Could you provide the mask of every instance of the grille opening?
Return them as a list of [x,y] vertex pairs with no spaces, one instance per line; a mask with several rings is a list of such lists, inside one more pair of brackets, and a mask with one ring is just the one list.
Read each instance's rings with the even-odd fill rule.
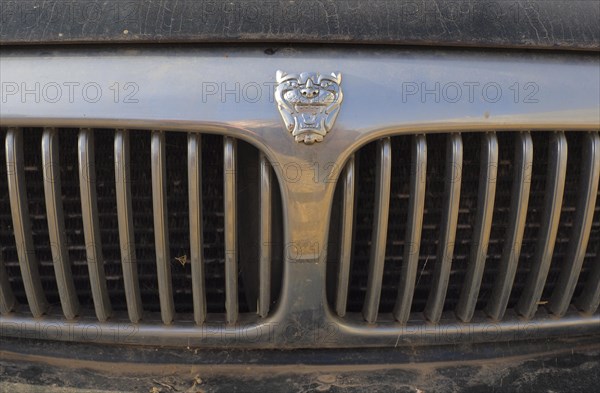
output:
[[[102,251],[104,259],[105,275],[110,298],[112,304],[119,304],[119,299],[125,296],[125,292],[122,274],[118,230],[114,232],[113,228],[118,228],[116,204],[115,175],[114,165],[94,165],[95,175],[94,183],[96,187]],[[94,145],[96,161],[105,160],[110,163],[115,163],[113,143],[114,139],[114,130],[102,129],[94,133]],[[75,205],[81,209],[81,204],[79,198],[79,189],[75,189],[72,197]],[[77,147],[71,145],[72,154],[77,154]],[[79,179],[75,175],[75,180],[79,186]],[[85,265],[85,251],[82,259]],[[93,303],[85,306],[93,308]]]
[[548,156],[548,137],[545,135],[538,135],[532,134],[534,154],[529,202],[526,224],[519,261],[519,269],[517,270],[509,303],[509,307],[514,306],[518,300],[526,283],[528,275],[531,269],[531,263],[536,254],[537,237],[541,224],[544,211],[544,202]]
[[[445,168],[446,164],[446,141],[444,135],[427,135],[427,165],[426,188],[422,234],[415,290],[411,310],[415,312],[423,312],[425,307],[432,281],[433,274],[437,260],[437,247],[439,236],[439,228],[442,218],[444,199]],[[394,299],[391,300],[384,310],[392,310]]]
[[600,253],[600,189],[599,189],[594,211],[594,218],[591,229],[589,241],[585,256],[579,281],[574,293],[574,299],[578,298],[582,293],[583,285],[581,285],[581,281],[586,282],[591,273],[592,269],[597,262],[597,257]]
[[[6,161],[6,151],[3,144],[0,149],[0,243],[0,257],[4,262],[5,269],[9,278],[20,277],[20,270],[18,262],[17,248],[15,242],[14,232],[11,213],[8,184],[8,170],[13,170],[12,168],[5,165]],[[21,280],[11,279],[11,284],[14,294],[24,294],[24,286]],[[5,128],[0,128],[0,139],[5,142],[7,131]]]
[[[165,132],[168,224],[171,274],[176,320],[191,320],[193,311],[192,283],[190,258],[189,209],[187,147],[188,134],[184,132]],[[202,208],[203,251],[205,275],[204,285],[208,314],[225,314],[225,270],[223,168],[223,136],[203,134],[201,140]],[[145,320],[155,318],[150,315],[160,312],[154,231],[151,154],[151,132],[147,130],[129,130],[130,152],[130,180],[135,246],[140,291]],[[98,213],[107,286],[114,317],[126,316],[127,311],[120,250],[115,178],[114,129],[94,129],[95,162],[94,166]],[[256,312],[256,300],[258,288],[258,221],[259,184],[258,180],[259,150],[244,142],[238,141],[239,160],[237,181],[238,217],[238,305],[240,313]],[[79,179],[78,148],[78,129],[60,128],[59,133],[59,149],[62,199],[68,252],[77,295],[82,307],[82,315],[92,315],[94,307],[89,278],[83,229]],[[54,313],[60,313],[61,308],[53,265],[46,214],[42,157],[42,128],[22,128],[25,178],[35,254],[38,260],[43,289]],[[17,310],[25,312],[27,303],[18,258],[13,229],[7,176],[6,151],[3,145],[0,153],[0,249],[12,289],[19,304],[26,305]],[[277,301],[280,292],[283,258],[283,231],[282,204],[276,177],[272,174],[272,222],[271,305]],[[0,137],[4,145],[8,129],[1,128]]]
[[481,142],[478,134],[463,134],[463,162],[461,175],[459,180],[461,183],[461,194],[454,252],[455,257],[453,258],[451,276],[447,293],[448,298],[444,305],[444,310],[452,310],[456,307],[464,281],[465,281],[470,256],[472,239],[476,220],[475,215],[471,213],[477,210],[478,198],[478,192],[480,172],[480,160]]
[[[342,205],[343,186],[341,180],[337,182],[332,205],[329,230],[328,238],[327,253],[326,276],[326,294],[329,304],[334,304],[336,298],[337,278],[341,255],[340,250],[340,246],[342,231],[341,225]],[[356,225],[353,225],[353,232],[356,232]],[[340,180],[342,177],[344,172],[342,170],[340,174]],[[356,214],[353,219],[356,221]]]
[[[504,240],[508,235],[511,204],[512,190],[515,170],[514,166],[515,146],[514,137],[509,133],[497,133],[499,150],[498,153],[498,164],[496,184],[496,194],[494,204],[494,214],[491,229],[486,262],[476,308],[483,309],[491,295],[493,286],[499,272],[502,255],[504,247]],[[509,307],[513,307],[517,299],[513,297],[509,302]]]
[[[405,243],[406,225],[409,205],[411,164],[411,135],[391,137],[392,148],[391,191],[385,262],[379,311],[379,320],[389,319],[396,303]],[[449,159],[446,155],[446,134],[427,134],[427,164],[425,204],[423,214],[423,225],[416,282],[411,309],[411,313],[423,313],[432,283],[436,263],[440,227],[444,205],[445,168]],[[366,296],[375,200],[375,163],[378,157],[377,143],[373,142],[361,148],[356,154],[358,164],[352,258],[346,310],[351,313],[361,313]],[[448,287],[444,304],[444,311],[452,311],[456,309],[469,262],[478,205],[478,193],[480,178],[481,142],[484,133],[462,133],[463,157],[460,200],[455,244]],[[485,267],[475,310],[484,310],[497,277],[509,220],[515,161],[515,132],[498,132],[498,163],[497,182],[493,217]],[[508,305],[509,310],[515,306],[521,294],[535,254],[538,233],[543,213],[546,181],[548,174],[548,151],[551,132],[532,132],[534,154],[530,196],[521,253]],[[541,301],[543,305],[551,296],[564,262],[572,233],[578,196],[580,192],[582,133],[567,131],[568,153],[566,181],[558,231],[552,261]],[[339,258],[342,193],[340,180],[336,189],[330,227],[327,290],[329,305],[334,308]],[[600,247],[600,197],[596,202],[592,228],[585,258],[573,299],[579,295]]]
[[[158,284],[156,278],[156,257],[154,245],[154,231],[152,210],[153,208],[152,199],[151,154],[150,133],[146,131],[131,131],[129,136],[130,144],[130,170],[132,202],[135,248],[140,286],[141,297],[144,310],[152,312],[160,312]],[[121,303],[120,307],[125,311],[126,305]],[[112,307],[118,307],[114,303]],[[118,231],[115,226],[113,230]]]
[[[33,241],[36,246],[36,250],[27,250],[27,252],[34,252],[39,262],[39,272],[46,297],[50,305],[61,307],[57,287],[54,277],[53,260],[51,252],[51,245],[48,232],[48,224],[46,216],[44,189],[44,181],[41,146],[42,134],[42,129],[24,130],[23,141],[23,154],[28,205]],[[72,234],[67,232],[67,239],[76,237],[78,230],[81,234],[83,240],[82,226],[78,226]],[[69,189],[68,181],[69,175],[65,173],[65,182],[67,186],[62,189]],[[74,273],[81,265],[74,264]],[[75,256],[69,252],[69,257],[76,261]],[[65,167],[69,168],[68,158],[64,163]],[[61,148],[64,149],[67,144],[61,144]],[[70,213],[66,212],[64,216],[68,217]],[[89,291],[89,287],[83,290]],[[61,178],[63,173],[61,169]]]
[[[578,159],[582,154],[581,133],[566,133],[569,151],[569,156],[567,162],[567,170],[565,187],[559,225],[551,264],[547,279],[547,283],[544,290],[541,301],[548,301],[552,295],[552,291],[556,284],[565,259],[568,251],[569,241],[572,236],[578,200],[580,193],[581,166]],[[582,270],[585,268],[584,263],[580,275],[586,275],[588,270]],[[588,249],[593,247],[591,235],[588,244]],[[580,280],[581,285],[586,281]]]

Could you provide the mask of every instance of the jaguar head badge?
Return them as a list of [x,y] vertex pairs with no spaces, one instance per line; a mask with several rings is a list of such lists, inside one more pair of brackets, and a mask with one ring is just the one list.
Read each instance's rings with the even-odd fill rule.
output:
[[292,134],[296,141],[311,144],[322,141],[324,137],[332,128],[338,115],[343,97],[341,86],[341,73],[333,73],[325,75],[313,72],[304,72],[297,74],[289,74],[282,71],[277,71],[276,76],[275,100],[280,114],[288,131]]

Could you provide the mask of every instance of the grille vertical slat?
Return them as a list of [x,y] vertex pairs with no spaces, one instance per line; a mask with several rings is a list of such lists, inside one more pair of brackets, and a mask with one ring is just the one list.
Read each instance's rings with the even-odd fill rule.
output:
[[341,236],[340,243],[340,254],[337,279],[336,300],[336,312],[342,318],[346,313],[347,301],[350,277],[350,271],[352,252],[352,243],[355,195],[356,173],[356,160],[354,155],[349,158],[344,170],[342,196]]
[[151,159],[153,206],[154,229],[158,286],[159,290],[160,308],[162,320],[164,324],[170,324],[174,318],[174,304],[171,275],[170,256],[169,243],[167,202],[166,173],[166,150],[165,133],[162,131],[152,131],[151,148]]
[[202,201],[201,142],[201,134],[191,133],[188,136],[188,183],[189,201],[190,259],[191,266],[194,321],[198,324],[202,324],[206,317],[207,307],[206,303],[203,249]]
[[62,199],[59,152],[59,139],[58,130],[51,128],[45,128],[42,138],[42,159],[45,201],[49,235],[55,275],[63,313],[67,319],[73,319],[79,312],[79,304],[72,275],[70,259],[68,252]]
[[236,185],[237,165],[237,142],[234,138],[228,137],[224,137],[224,204],[225,220],[224,224],[225,244],[225,274],[226,318],[228,323],[236,323],[238,316],[238,261],[237,238],[237,200],[236,195],[237,189]]
[[564,192],[567,164],[567,141],[563,132],[552,133],[549,146],[548,173],[546,179],[546,184],[543,214],[534,258],[532,262],[532,267],[528,275],[526,283],[516,308],[517,312],[526,318],[531,318],[536,312],[544,287],[552,259],[559,222]]
[[115,166],[115,191],[117,204],[118,226],[122,268],[125,293],[129,318],[132,323],[136,323],[142,318],[143,310],[140,291],[134,235],[133,214],[132,203],[130,167],[130,153],[129,132],[125,130],[117,130],[115,134],[114,146]]
[[428,298],[424,312],[426,318],[432,322],[438,322],[442,313],[448,285],[453,255],[457,224],[460,198],[463,152],[462,136],[459,133],[448,135],[447,143],[445,183],[445,192],[444,190],[445,201],[440,228],[440,236],[438,246],[436,265],[431,289]]
[[406,323],[409,319],[418,269],[419,254],[422,231],[426,188],[427,154],[427,144],[425,135],[417,135],[413,137],[412,146],[412,157],[410,187],[409,206],[402,265],[397,301],[393,312],[396,320],[402,323]]
[[16,304],[16,300],[10,284],[4,263],[4,260],[0,252],[0,314],[6,314],[11,312]]
[[368,280],[367,288],[363,310],[363,315],[366,321],[373,324],[377,318],[381,294],[386,249],[391,183],[391,167],[392,163],[391,140],[389,137],[378,141],[378,155],[376,163],[376,174],[374,219],[371,244]]
[[595,204],[598,193],[598,189],[600,174],[600,138],[598,133],[589,133],[584,136],[582,156],[582,169],[580,181],[579,196],[576,212],[576,216],[573,226],[568,251],[560,274],[549,303],[549,308],[552,313],[559,316],[564,315],[571,301],[581,270],[591,231]]
[[101,321],[105,321],[110,317],[112,308],[108,294],[102,249],[96,191],[95,161],[94,148],[94,135],[92,130],[88,128],[82,128],[79,133],[78,144],[79,178],[83,227],[86,253],[92,297],[97,318]]
[[600,304],[600,252],[598,252],[594,261],[592,270],[587,279],[582,293],[576,302],[577,308],[586,313],[591,314],[597,311]]
[[7,133],[6,140],[6,154],[8,178],[8,184],[12,219],[20,269],[29,308],[34,317],[40,317],[46,312],[48,305],[41,283],[38,267],[38,262],[34,250],[25,183],[23,151],[23,140],[22,129],[10,128]]
[[533,144],[530,132],[518,133],[515,144],[515,152],[514,177],[511,194],[510,215],[505,237],[505,242],[502,253],[498,275],[493,287],[491,295],[485,309],[488,315],[497,321],[502,319],[507,307],[512,289],[521,250],[529,200],[533,162]]
[[470,321],[474,313],[478,297],[486,261],[493,216],[498,164],[498,141],[495,133],[489,133],[484,135],[482,139],[480,176],[479,185],[476,221],[473,236],[468,268],[456,310],[456,316],[464,322]]
[[259,260],[259,287],[258,314],[262,317],[266,317],[269,310],[271,299],[271,270],[272,248],[272,217],[271,213],[272,201],[272,190],[271,167],[266,156],[261,152],[259,155],[260,186],[259,215],[260,219],[259,240],[260,253]]

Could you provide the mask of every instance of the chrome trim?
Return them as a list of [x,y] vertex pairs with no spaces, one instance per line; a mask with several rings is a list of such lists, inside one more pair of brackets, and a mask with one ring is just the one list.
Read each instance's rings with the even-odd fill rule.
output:
[[373,228],[371,242],[368,281],[363,310],[363,316],[367,322],[374,323],[377,318],[380,300],[385,260],[388,224],[391,184],[392,157],[391,144],[390,138],[385,138],[378,142],[378,159],[376,163],[375,205],[374,209]]
[[207,308],[206,304],[203,246],[202,201],[202,174],[201,167],[202,163],[201,140],[201,134],[191,133],[188,136],[188,178],[189,208],[190,250],[190,261],[191,267],[194,319],[197,324],[202,324],[206,317]]
[[225,237],[225,283],[226,305],[227,323],[236,323],[238,316],[238,260],[237,237],[237,145],[236,139],[229,137],[224,137],[224,199],[225,225],[224,229]]
[[120,249],[121,255],[121,263],[123,271],[123,278],[128,312],[129,318],[132,323],[138,322],[143,317],[143,309],[139,284],[133,221],[133,213],[131,192],[130,159],[130,154],[129,131],[118,128],[115,133],[114,147],[115,163],[115,185],[117,208]]
[[272,180],[271,173],[272,169],[265,154],[261,152],[259,155],[259,181],[260,185],[259,208],[259,245],[260,249],[259,256],[259,294],[257,311],[260,316],[264,318],[268,315],[271,301],[271,287],[272,233],[272,216],[271,212],[272,204]]
[[427,144],[425,135],[414,135],[412,143],[412,166],[411,171],[409,203],[407,224],[406,228],[412,228],[406,231],[402,267],[398,291],[398,295],[393,313],[396,320],[401,323],[406,324],[409,319],[416,281],[423,223],[423,219],[426,190],[427,158]]
[[442,313],[448,285],[453,257],[458,216],[462,177],[463,145],[460,133],[454,133],[447,136],[445,186],[444,196],[445,196],[444,208],[440,225],[440,235],[432,286],[427,301],[424,313],[425,317],[431,322],[437,323],[440,319]]
[[581,168],[579,198],[576,209],[576,215],[573,225],[573,231],[571,236],[568,250],[556,285],[550,299],[548,309],[557,316],[564,315],[571,302],[584,260],[590,235],[600,179],[600,136],[596,131],[588,134],[584,137],[582,156],[583,167]]
[[347,299],[349,286],[351,261],[352,256],[354,209],[355,200],[356,168],[356,160],[354,155],[349,158],[345,166],[342,181],[342,208],[340,250],[339,265],[337,275],[337,279],[335,304],[335,308],[338,316],[342,317],[346,314]]
[[82,128],[79,133],[78,146],[79,178],[83,226],[90,283],[96,316],[101,321],[107,320],[111,315],[111,303],[109,298],[104,268],[104,260],[102,249],[96,192],[96,185],[94,143],[94,130],[87,128]]
[[469,322],[473,316],[483,275],[485,265],[494,209],[498,163],[498,141],[495,133],[488,133],[482,137],[480,173],[478,196],[477,215],[471,243],[471,249],[469,263],[457,307],[455,312],[458,318],[464,322]]
[[533,162],[533,145],[531,136],[529,132],[523,132],[518,134],[515,145],[515,153],[514,178],[512,187],[509,223],[507,227],[507,235],[500,262],[499,272],[494,284],[491,295],[485,309],[486,313],[494,320],[501,320],[505,314],[513,284],[520,256],[529,200]]
[[548,171],[546,179],[544,206],[541,225],[537,235],[538,239],[531,269],[529,273],[522,293],[515,309],[521,315],[527,319],[532,318],[537,310],[542,294],[552,259],[559,223],[565,185],[567,164],[567,142],[564,132],[557,132],[552,134],[549,144]]
[[41,283],[38,267],[38,261],[35,254],[30,221],[25,180],[23,149],[23,129],[9,128],[6,137],[6,153],[9,195],[15,239],[21,273],[28,303],[31,312],[35,318],[41,317],[46,312],[48,305]]
[[153,206],[155,245],[158,283],[161,315],[164,324],[170,324],[174,318],[175,311],[173,295],[171,274],[168,225],[167,197],[166,182],[166,151],[165,132],[161,131],[152,131],[151,146],[151,155]]
[[44,183],[45,203],[52,257],[57,286],[63,312],[66,319],[73,319],[78,315],[80,307],[72,275],[70,259],[67,248],[67,240],[65,230],[61,184],[59,150],[59,134],[55,128],[46,128],[43,133],[41,146]]

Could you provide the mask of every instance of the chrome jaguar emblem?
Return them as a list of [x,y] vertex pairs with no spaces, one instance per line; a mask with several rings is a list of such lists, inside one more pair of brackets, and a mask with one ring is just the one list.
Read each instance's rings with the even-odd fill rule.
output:
[[313,72],[305,72],[297,74],[290,74],[277,70],[276,77],[275,99],[281,116],[287,129],[294,137],[296,142],[303,142],[309,144],[322,141],[324,137],[332,128],[338,115],[343,97],[341,86],[341,73],[333,73],[325,75]]

